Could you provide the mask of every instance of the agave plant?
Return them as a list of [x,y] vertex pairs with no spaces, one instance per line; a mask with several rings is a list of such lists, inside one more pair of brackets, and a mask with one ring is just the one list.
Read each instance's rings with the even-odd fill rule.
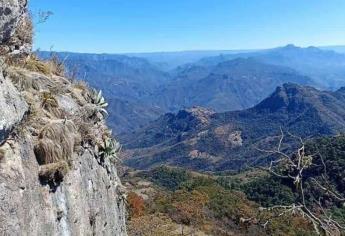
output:
[[108,116],[108,112],[106,110],[106,106],[107,108],[108,104],[105,100],[105,99],[102,95],[102,90],[101,90],[97,93],[98,92],[94,91],[94,97],[92,99],[92,103],[96,105],[97,112],[99,112],[104,117]]
[[115,140],[111,138],[106,138],[103,143],[99,146],[99,154],[103,156],[104,157],[106,157],[118,159],[116,154],[120,151],[121,147],[120,143]]

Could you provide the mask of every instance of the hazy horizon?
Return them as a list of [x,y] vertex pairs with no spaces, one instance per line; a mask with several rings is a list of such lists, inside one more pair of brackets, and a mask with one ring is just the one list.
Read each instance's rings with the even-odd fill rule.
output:
[[345,44],[343,45],[315,45],[303,46],[292,44],[286,44],[284,45],[279,45],[275,47],[265,48],[254,48],[232,49],[211,49],[187,50],[165,51],[148,51],[138,52],[132,51],[134,52],[103,52],[81,51],[75,51],[57,50],[53,49],[55,48],[48,49],[34,48],[34,51],[39,51],[46,52],[50,51],[54,52],[67,53],[90,54],[107,54],[112,55],[117,54],[121,55],[142,54],[168,54],[191,53],[196,53],[219,52],[233,52],[235,53],[266,50],[285,47],[289,45],[291,45],[295,46],[299,48],[303,48],[314,47],[322,49],[338,51],[334,49],[338,48],[342,50],[340,51],[345,51]]

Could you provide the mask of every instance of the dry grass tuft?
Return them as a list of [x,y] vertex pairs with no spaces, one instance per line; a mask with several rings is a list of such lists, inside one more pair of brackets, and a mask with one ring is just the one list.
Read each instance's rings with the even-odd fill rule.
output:
[[39,175],[40,177],[44,177],[48,179],[52,179],[56,173],[56,172],[60,172],[63,176],[68,172],[69,167],[67,162],[65,161],[60,161],[60,162],[48,164],[40,166]]
[[65,69],[64,62],[60,60],[56,54],[52,54],[50,59],[46,62],[50,65],[51,69],[51,72],[56,75],[60,76],[64,76],[65,74]]
[[82,143],[84,146],[87,145],[95,146],[97,142],[97,138],[95,132],[90,124],[90,123],[85,122],[81,121],[78,125],[78,132],[80,133],[81,137]]
[[78,146],[80,143],[80,138],[76,128],[73,122],[68,120],[60,120],[51,123],[47,125],[40,131],[37,145],[35,145],[35,152],[37,160],[40,165],[54,163],[56,163],[62,160],[67,161],[71,159],[72,155],[75,150],[75,146]]
[[67,173],[69,169],[68,163],[65,161],[60,161],[60,162],[49,164],[45,164],[47,165],[40,166],[39,174],[39,178],[42,184],[48,184],[50,185],[52,189],[56,189],[57,186],[62,182],[64,177]]
[[55,97],[51,92],[45,91],[41,93],[41,107],[46,111],[53,115],[57,118],[62,118],[62,112],[59,108],[58,102]]
[[43,74],[48,75],[52,74],[51,69],[49,63],[40,60],[34,55],[30,55],[26,60],[24,63],[23,67],[29,70],[34,72],[38,72]]
[[[81,102],[81,100],[92,103],[91,102],[91,90],[88,84],[84,81],[78,80],[74,80],[72,86],[72,92],[73,90],[72,96],[80,102]],[[84,101],[83,104],[81,105],[85,105]]]
[[85,90],[88,91],[90,90],[89,85],[87,84],[88,83],[82,80],[74,80],[73,85],[75,88],[83,91]]
[[9,73],[9,77],[16,86],[20,91],[27,91],[31,89],[37,90],[38,91],[40,90],[40,86],[39,83],[34,77],[25,75],[25,73],[20,71],[10,71]]
[[22,57],[12,56],[11,55],[7,56],[5,61],[7,65],[22,68],[24,68],[30,71],[35,72],[41,73],[48,76],[51,75],[64,76],[65,72],[65,69],[63,63],[56,57],[58,56],[52,56],[49,60],[45,60],[45,61],[39,59],[35,54],[32,54],[27,57],[23,59]]

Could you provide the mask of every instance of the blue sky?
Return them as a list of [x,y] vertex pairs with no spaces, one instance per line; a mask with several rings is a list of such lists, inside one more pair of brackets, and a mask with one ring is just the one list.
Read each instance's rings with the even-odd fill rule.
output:
[[340,45],[345,45],[345,0],[339,0],[97,0],[31,0],[30,5],[34,18],[39,10],[45,11],[49,10],[55,13],[47,22],[36,26],[35,47],[44,50],[50,49],[62,51],[109,53],[195,50],[271,48],[291,43],[301,46]]

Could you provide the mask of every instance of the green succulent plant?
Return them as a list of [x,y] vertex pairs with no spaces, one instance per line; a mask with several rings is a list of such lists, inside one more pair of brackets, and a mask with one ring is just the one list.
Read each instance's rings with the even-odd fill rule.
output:
[[105,99],[102,95],[102,91],[101,89],[98,93],[95,91],[94,90],[94,95],[92,99],[92,103],[96,105],[96,112],[99,112],[104,117],[108,116],[108,112],[107,112],[106,108],[108,105],[108,104]]
[[115,140],[111,138],[106,138],[103,143],[99,146],[99,154],[105,157],[111,158],[118,159],[117,157],[117,153],[120,151],[121,147],[120,143]]

